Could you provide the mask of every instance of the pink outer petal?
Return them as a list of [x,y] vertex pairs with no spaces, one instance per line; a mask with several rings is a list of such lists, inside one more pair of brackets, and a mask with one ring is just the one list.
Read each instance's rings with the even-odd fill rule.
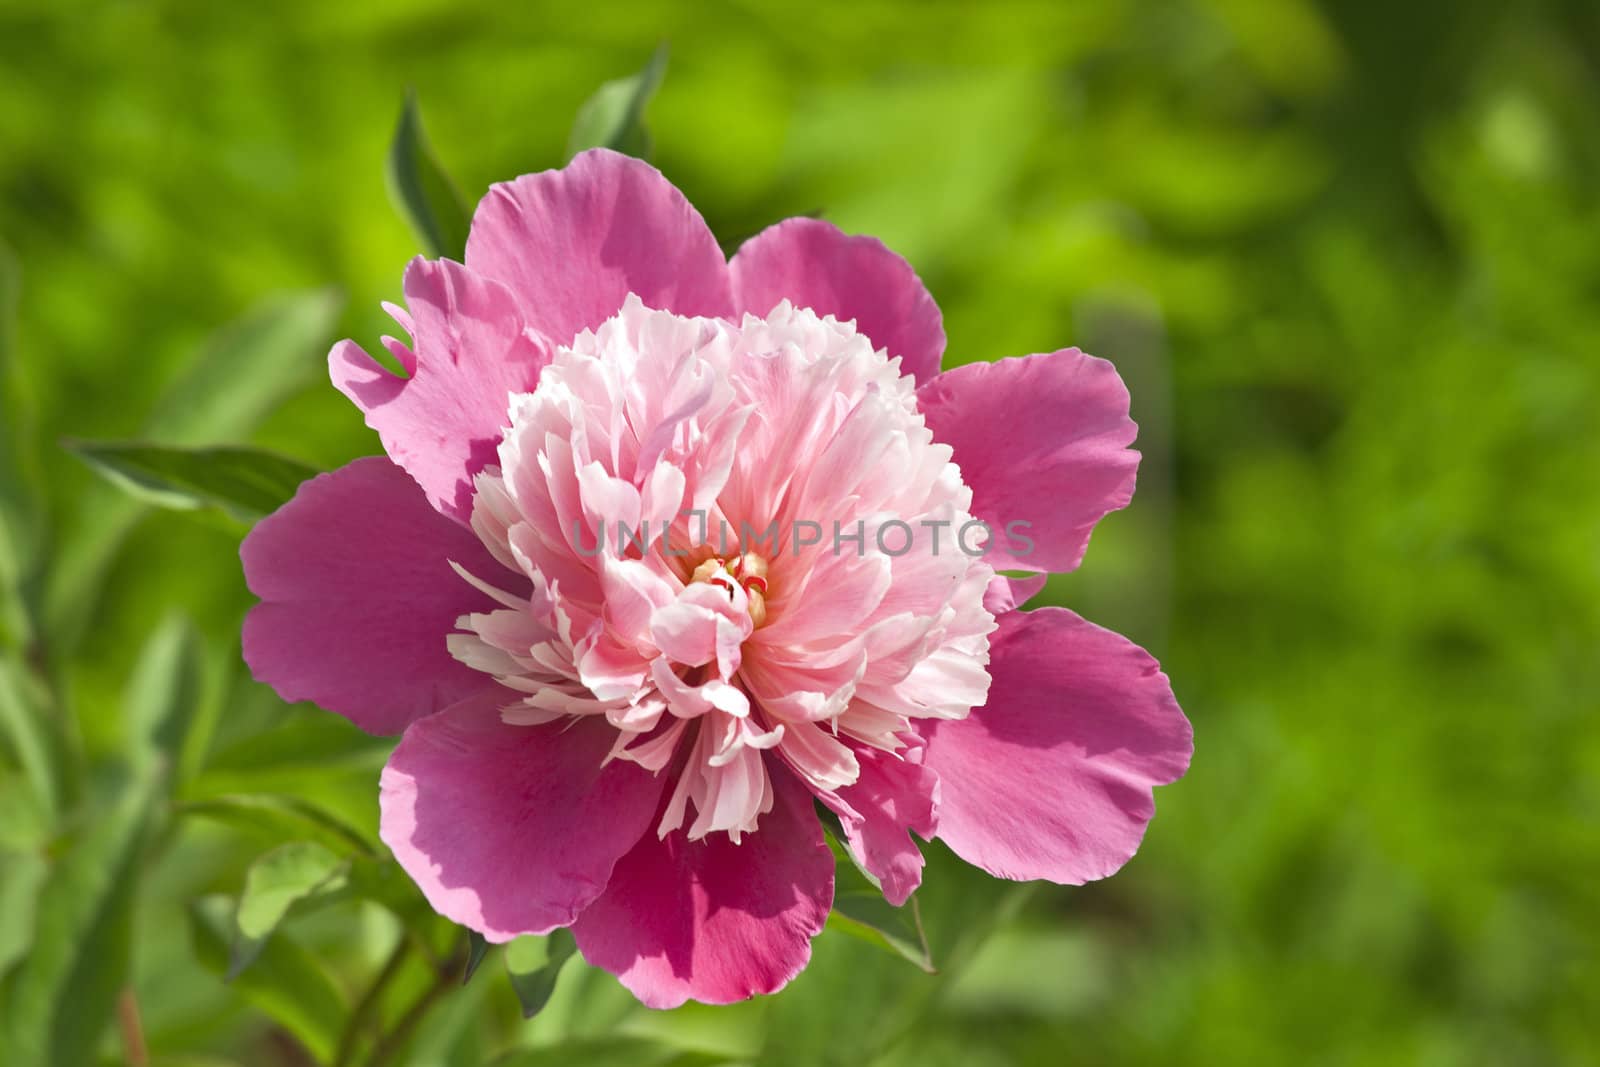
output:
[[595,149],[578,154],[564,169],[543,171],[492,186],[476,209],[466,249],[466,262],[472,269],[502,282],[516,292],[531,326],[560,346],[617,313],[630,291],[648,306],[690,316],[727,317],[733,309],[727,267],[722,252],[699,212],[654,167],[606,149]]
[[1192,754],[1192,730],[1157,663],[1138,646],[1061,608],[1003,614],[991,642],[992,687],[986,705],[964,720],[938,722],[923,730],[928,742],[925,763],[939,774],[941,786],[938,835],[965,859],[999,877],[1077,884],[1111,875],[1132,857],[1154,812],[1152,788],[1181,778]]
[[900,907],[920,883],[924,859],[908,830],[930,840],[936,833],[939,778],[930,768],[871,749],[861,748],[856,751],[861,774],[855,783],[832,794],[818,794],[822,802],[839,815],[849,845],[858,862],[879,880],[887,901]]
[[518,694],[496,688],[411,725],[381,777],[381,836],[437,912],[498,942],[567,925],[604,890],[616,861],[649,831],[664,782],[628,761],[614,760],[602,767],[617,734],[602,718],[557,721],[534,727],[502,723],[499,708],[517,700]]
[[[954,447],[954,460],[973,493],[972,514],[994,527],[986,560],[997,569],[1066,572],[1078,567],[1095,523],[1108,512],[1127,506],[1133,494],[1139,454],[1129,449],[1137,430],[1129,415],[1129,394],[1112,364],[1070,348],[1048,354],[971,364],[947,371],[919,389],[918,402],[936,439]],[[1007,538],[1007,523],[1028,523],[1017,530],[1034,543],[1030,551],[1020,538]]]
[[[411,377],[397,378],[352,341],[342,341],[330,352],[330,372],[334,385],[364,411],[367,424],[377,431],[388,455],[409,472],[425,490],[434,506],[465,521],[471,516],[474,473],[495,460],[496,447],[508,422],[509,394],[531,390],[550,356],[546,343],[524,331],[524,320],[509,289],[449,260],[430,261],[417,258],[407,267],[404,288],[413,323],[415,351],[406,368]],[[405,362],[409,354],[402,346],[397,353]]]
[[1046,583],[1048,575],[1038,574],[1023,578],[1009,578],[1000,574],[991,579],[985,591],[983,602],[985,610],[996,616],[1019,608],[1040,591]]
[[784,299],[823,315],[856,322],[857,329],[891,357],[902,357],[901,371],[924,383],[938,373],[946,341],[940,311],[910,264],[873,237],[848,235],[826,221],[800,217],[779,222],[744,243],[730,263],[737,310],[764,317]]
[[810,941],[823,927],[832,902],[834,862],[811,804],[810,794],[769,759],[775,797],[773,809],[760,817],[759,829],[736,845],[720,832],[693,843],[679,830],[660,840],[650,834],[617,864],[605,893],[580,915],[572,930],[588,962],[611,971],[649,1008],[673,1008],[690,999],[719,1005],[778,990],[797,974],[810,959]]
[[375,734],[398,734],[411,722],[486,687],[487,676],[456,661],[447,649],[447,637],[461,614],[493,610],[495,603],[452,571],[451,560],[509,591],[527,587],[491,557],[471,531],[433,510],[414,481],[386,458],[372,456],[307,481],[287,504],[255,526],[240,549],[248,587],[263,601],[246,616],[242,651],[256,679],[272,686],[287,701],[311,700]]

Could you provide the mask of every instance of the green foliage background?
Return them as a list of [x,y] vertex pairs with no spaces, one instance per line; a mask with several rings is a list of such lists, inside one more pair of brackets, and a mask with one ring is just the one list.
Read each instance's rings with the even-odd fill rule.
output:
[[[385,749],[328,714],[279,703],[239,665],[239,524],[215,512],[144,511],[60,447],[65,437],[260,444],[323,467],[378,450],[357,413],[325,383],[321,356],[338,335],[375,341],[416,240],[387,201],[382,167],[405,86],[415,86],[434,146],[471,201],[492,181],[560,163],[575,112],[601,82],[639,70],[663,38],[672,60],[648,115],[657,161],[730,246],[781,216],[817,211],[849,230],[876,233],[914,262],[942,306],[955,362],[1078,345],[1115,361],[1131,384],[1145,458],[1134,506],[1102,524],[1082,572],[1052,580],[1048,594],[1157,652],[1197,730],[1194,770],[1164,791],[1144,850],[1119,877],[1081,890],[989,883],[934,846],[923,904],[938,976],[830,928],[810,968],[781,996],[725,1009],[644,1012],[607,976],[569,966],[547,1011],[525,1023],[505,982],[485,975],[437,1000],[392,1062],[894,1064],[1550,1064],[1600,1061],[1600,500],[1600,9],[1584,0],[1335,3],[1331,0],[1125,0],[1093,4],[587,5],[444,2],[232,4],[0,0],[0,375],[0,964],[11,1065],[125,1061],[114,1005],[137,1006],[154,1064],[276,1066],[329,1060],[352,1008],[400,936],[392,914],[358,893],[287,921],[241,978],[221,981],[231,905],[258,854],[312,832],[296,811],[217,816],[219,796],[292,797],[349,824],[375,852],[375,780]],[[457,945],[452,931],[417,918],[419,945],[357,1031],[393,1030]],[[332,287],[341,295],[282,300],[207,355],[207,337],[272,293]]]

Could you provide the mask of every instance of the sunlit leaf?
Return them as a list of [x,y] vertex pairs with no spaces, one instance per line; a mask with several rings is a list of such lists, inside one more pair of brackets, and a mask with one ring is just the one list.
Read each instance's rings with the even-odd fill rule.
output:
[[657,49],[644,69],[635,74],[605,83],[580,107],[570,134],[567,153],[569,159],[588,148],[603,147],[646,159],[651,151],[651,140],[644,123],[644,110],[661,83],[667,64],[667,45],[663,42]]
[[267,940],[295,905],[307,899],[343,888],[349,864],[335,852],[316,842],[302,841],[283,845],[258,858],[247,871],[244,888],[237,904],[226,979],[232,981],[257,958]]
[[[346,1011],[345,995],[317,960],[282,932],[267,943],[251,968],[238,976],[230,987],[293,1034],[319,1062],[327,1062],[336,1047]],[[208,896],[192,902],[189,908],[190,930],[196,957],[208,969],[219,974],[226,970],[234,904],[226,896]]]
[[543,1010],[553,993],[562,968],[576,951],[576,942],[567,928],[559,928],[544,938],[530,937],[518,938],[507,945],[505,956],[508,976],[520,1002],[524,1018],[532,1018]]
[[97,819],[82,837],[54,864],[39,892],[32,949],[6,985],[4,1018],[7,1053],[0,1062],[68,1067],[93,1063],[100,1034],[111,1015],[129,969],[132,913],[151,806],[157,787],[156,776],[147,776],[129,785],[114,809]]
[[416,235],[426,255],[463,260],[469,225],[469,214],[463,197],[437,158],[425,135],[414,90],[408,90],[405,95],[400,116],[387,159],[386,178],[391,198]]
[[181,510],[215,506],[242,522],[251,522],[277,509],[291,498],[301,483],[319,473],[316,468],[295,459],[252,447],[230,446],[191,448],[135,442],[69,441],[64,446],[112,482],[144,503]]

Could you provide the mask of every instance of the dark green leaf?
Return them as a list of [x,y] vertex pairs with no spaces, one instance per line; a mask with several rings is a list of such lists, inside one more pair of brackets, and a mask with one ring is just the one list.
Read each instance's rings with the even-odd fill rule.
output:
[[860,865],[846,844],[842,826],[836,813],[818,801],[815,805],[836,863],[836,888],[830,926],[895,953],[930,974],[937,973],[926,939],[915,893],[902,907],[895,907],[884,900],[878,880]]
[[[344,298],[336,290],[320,289],[270,298],[210,338],[183,375],[165,393],[145,426],[147,437],[181,445],[193,445],[219,439],[238,439],[318,373],[325,373],[322,359]],[[75,524],[60,546],[49,577],[45,600],[47,629],[59,651],[71,646],[94,609],[106,569],[142,512],[138,502],[107,490],[103,498],[86,500],[80,505],[93,520]]]
[[348,862],[331,850],[316,842],[302,841],[283,845],[259,857],[247,871],[244,889],[237,903],[226,980],[232,981],[258,957],[266,942],[295,905],[314,897],[342,889],[346,883]]
[[202,640],[185,618],[169,617],[148,639],[125,694],[125,719],[132,761],[137,769],[158,768],[166,772],[176,767],[189,723],[201,699]]
[[482,963],[489,950],[490,946],[485,937],[480,932],[468,930],[469,952],[462,979],[463,986],[468,983]]
[[[254,965],[234,981],[231,987],[294,1035],[319,1062],[327,1062],[336,1048],[346,1009],[345,996],[317,960],[282,932],[265,945]],[[234,904],[225,896],[209,896],[192,902],[189,909],[190,928],[196,957],[208,969],[221,974],[226,968]]]
[[576,942],[568,929],[559,928],[544,938],[530,937],[519,938],[509,943],[505,953],[507,972],[520,1002],[524,1018],[532,1018],[544,1009],[554,991],[561,969],[576,951]]
[[391,198],[416,235],[425,253],[431,257],[464,258],[470,216],[463,197],[435,155],[425,136],[414,90],[407,90],[387,161],[386,178]]
[[100,1035],[128,976],[133,905],[152,800],[159,786],[155,776],[146,776],[126,788],[118,805],[98,821],[52,868],[39,893],[32,950],[8,981],[4,1009],[6,1054],[0,1062],[68,1067],[93,1063]]
[[877,890],[868,889],[835,892],[834,910],[828,922],[831,926],[895,952],[929,974],[937,973],[922,929],[919,908],[914,894],[904,906],[898,908],[888,903]]
[[253,447],[231,446],[192,448],[132,442],[67,441],[64,446],[126,492],[145,503],[182,510],[216,506],[243,523],[253,521],[277,509],[294,495],[300,484],[319,473],[314,467],[294,459]]
[[567,154],[569,159],[588,148],[604,147],[645,159],[651,152],[651,141],[644,123],[644,110],[658,88],[665,73],[668,51],[664,41],[656,50],[646,67],[639,73],[604,83],[579,109],[569,139]]

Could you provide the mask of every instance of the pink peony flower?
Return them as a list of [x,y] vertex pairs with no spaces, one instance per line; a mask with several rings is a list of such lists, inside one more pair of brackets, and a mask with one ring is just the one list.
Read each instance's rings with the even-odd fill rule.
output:
[[395,376],[349,340],[330,353],[333,382],[361,408],[388,452],[315,478],[248,536],[241,555],[257,604],[244,624],[244,653],[255,675],[289,700],[312,700],[376,734],[404,733],[381,779],[382,837],[439,912],[497,942],[570,925],[586,959],[615,973],[648,1006],[726,1002],[778,989],[803,968],[832,903],[833,865],[812,798],[838,814],[854,855],[898,905],[919,885],[923,860],[913,836],[941,838],[959,855],[1000,877],[1076,884],[1110,875],[1132,856],[1153,813],[1152,788],[1183,775],[1192,733],[1154,659],[1129,642],[1062,609],[1016,610],[1044,579],[1008,580],[997,569],[1043,572],[1076,568],[1096,520],[1130,501],[1138,457],[1125,387],[1110,364],[1071,349],[942,372],[941,314],[911,268],[880,243],[811,219],[790,219],[753,238],[727,263],[698,212],[651,166],[598,150],[567,166],[493,187],[477,209],[463,264],[415,259],[404,276],[407,309],[388,307],[411,341],[383,340],[408,376]]

